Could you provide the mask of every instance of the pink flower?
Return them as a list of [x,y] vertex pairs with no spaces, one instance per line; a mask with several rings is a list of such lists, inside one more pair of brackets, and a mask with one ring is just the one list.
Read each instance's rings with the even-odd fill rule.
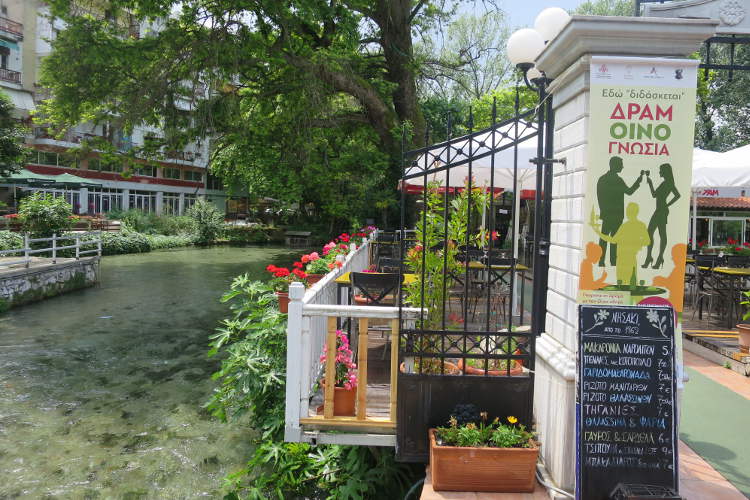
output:
[[302,255],[301,259],[300,259],[303,264],[305,264],[309,262],[310,260],[310,256],[308,255]]
[[312,253],[308,255],[310,261],[314,261],[320,259],[320,254],[319,256],[318,252],[312,252]]

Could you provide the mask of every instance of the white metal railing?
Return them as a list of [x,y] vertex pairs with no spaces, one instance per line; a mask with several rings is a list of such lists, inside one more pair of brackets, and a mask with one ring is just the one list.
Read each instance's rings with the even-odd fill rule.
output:
[[[0,267],[6,267],[23,264],[28,268],[31,261],[31,256],[43,253],[51,253],[51,257],[52,263],[56,263],[58,258],[58,252],[71,249],[75,250],[74,257],[78,261],[81,257],[95,255],[100,257],[102,252],[101,231],[93,232],[75,233],[59,236],[54,233],[52,237],[46,238],[31,238],[28,232],[24,234],[23,248],[0,250],[0,257],[7,255],[17,256],[19,254],[23,253],[23,258],[20,260],[0,262]],[[32,248],[31,244],[49,242],[51,246],[42,248]],[[59,245],[57,242],[73,240],[73,244]]]

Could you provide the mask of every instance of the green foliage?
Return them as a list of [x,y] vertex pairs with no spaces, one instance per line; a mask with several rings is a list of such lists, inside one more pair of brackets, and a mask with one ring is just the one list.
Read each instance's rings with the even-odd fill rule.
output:
[[133,231],[145,234],[178,235],[192,234],[196,232],[196,225],[194,220],[188,216],[158,215],[152,212],[146,212],[136,209],[132,209],[125,211],[121,211],[117,210],[108,212],[107,217],[116,220],[120,220],[124,226]]
[[224,225],[224,215],[217,209],[215,205],[205,200],[200,199],[195,202],[195,204],[187,210],[187,216],[195,222],[196,228],[196,243],[209,244],[215,241],[221,235]]
[[71,226],[72,208],[68,202],[62,197],[55,197],[49,193],[35,192],[20,201],[19,217],[25,230],[31,232],[33,237],[40,238],[50,237],[55,233],[60,234]]
[[635,5],[633,0],[590,0],[582,3],[574,10],[574,14],[583,15],[612,16],[633,16],[635,11]]
[[0,230],[0,250],[8,250],[23,247],[23,237],[18,233],[4,230]]
[[746,306],[748,309],[743,316],[743,320],[747,320],[750,319],[750,291],[743,291],[742,294],[743,294],[745,298],[744,300],[740,302],[740,304]]
[[399,498],[412,477],[409,467],[395,463],[393,451],[376,448],[345,446],[314,446],[283,442],[286,366],[286,315],[278,313],[277,300],[272,289],[265,283],[250,280],[246,274],[235,279],[222,301],[230,304],[232,316],[224,320],[211,341],[210,356],[222,355],[221,367],[212,377],[220,383],[206,407],[217,417],[226,420],[249,414],[258,433],[254,454],[244,468],[228,478],[228,485],[231,491],[225,498],[231,499],[306,498],[334,499]]
[[151,251],[151,245],[147,236],[136,232],[125,231],[121,232],[104,232],[101,234],[102,240],[102,255],[112,255],[134,253],[142,253]]
[[158,234],[152,235],[145,235],[149,243],[151,250],[168,249],[189,246],[193,244],[194,240],[194,236],[189,234],[168,235]]
[[242,244],[253,244],[280,243],[284,243],[284,232],[276,228],[266,226],[258,224],[257,225],[235,226],[225,226],[224,231],[224,237],[228,239],[231,243]]
[[23,166],[24,161],[27,149],[23,146],[25,131],[24,127],[20,125],[13,115],[14,106],[5,93],[0,92],[0,177],[16,172]]
[[437,427],[436,432],[436,438],[439,445],[465,447],[529,448],[532,444],[533,433],[526,431],[525,426],[517,423],[517,419],[513,416],[507,417],[507,423],[501,423],[497,417],[491,423],[487,424],[487,413],[483,412],[479,423],[474,422],[460,423],[452,416],[447,427]]

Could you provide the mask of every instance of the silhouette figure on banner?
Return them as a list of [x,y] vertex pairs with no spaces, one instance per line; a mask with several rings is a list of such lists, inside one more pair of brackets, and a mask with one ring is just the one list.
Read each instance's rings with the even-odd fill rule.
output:
[[683,243],[678,243],[673,246],[671,252],[674,265],[673,269],[669,276],[654,276],[652,285],[666,288],[669,292],[668,299],[677,313],[683,312],[684,288],[684,282],[687,251],[687,245]]
[[[634,183],[629,187],[619,174],[624,169],[622,157],[614,156],[609,159],[609,170],[598,179],[596,188],[600,217],[602,219],[601,230],[602,235],[614,236],[622,224],[624,219],[625,195],[632,195],[640,185],[645,171],[641,171],[641,173]],[[599,245],[603,251],[598,265],[604,268],[607,249],[607,242],[612,240],[601,236]],[[617,266],[618,243],[610,243],[609,258],[611,266]]]
[[[666,227],[668,222],[669,208],[672,205],[680,198],[680,194],[676,188],[671,166],[668,162],[659,166],[659,173],[663,180],[658,187],[654,190],[653,182],[647,172],[647,180],[652,196],[656,202],[656,207],[648,225],[648,231],[651,242],[648,246],[646,259],[642,267],[646,268],[652,264],[652,251],[654,243],[654,233],[658,230],[660,242],[659,243],[659,253],[656,262],[654,262],[653,269],[660,269],[663,264],[663,256],[667,243]],[[671,194],[672,198],[668,200]]]
[[602,250],[600,246],[593,242],[588,242],[586,246],[586,255],[584,260],[580,263],[579,280],[579,289],[584,290],[597,290],[602,288],[608,284],[605,281],[607,276],[607,272],[603,271],[601,276],[597,279],[594,278],[594,266],[599,260],[602,254]]
[[619,284],[629,284],[634,286],[638,284],[637,271],[637,254],[646,246],[650,244],[650,238],[645,223],[638,220],[639,206],[631,201],[626,208],[627,220],[621,224],[614,235],[605,234],[598,223],[593,221],[590,223],[594,231],[605,241],[617,246],[616,278]]

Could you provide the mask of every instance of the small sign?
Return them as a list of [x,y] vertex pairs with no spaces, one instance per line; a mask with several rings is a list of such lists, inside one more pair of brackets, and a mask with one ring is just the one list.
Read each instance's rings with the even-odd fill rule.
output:
[[576,498],[580,500],[607,500],[619,482],[655,485],[678,489],[677,433],[675,411],[674,313],[670,307],[580,305],[579,312],[578,380],[576,412],[577,463]]

